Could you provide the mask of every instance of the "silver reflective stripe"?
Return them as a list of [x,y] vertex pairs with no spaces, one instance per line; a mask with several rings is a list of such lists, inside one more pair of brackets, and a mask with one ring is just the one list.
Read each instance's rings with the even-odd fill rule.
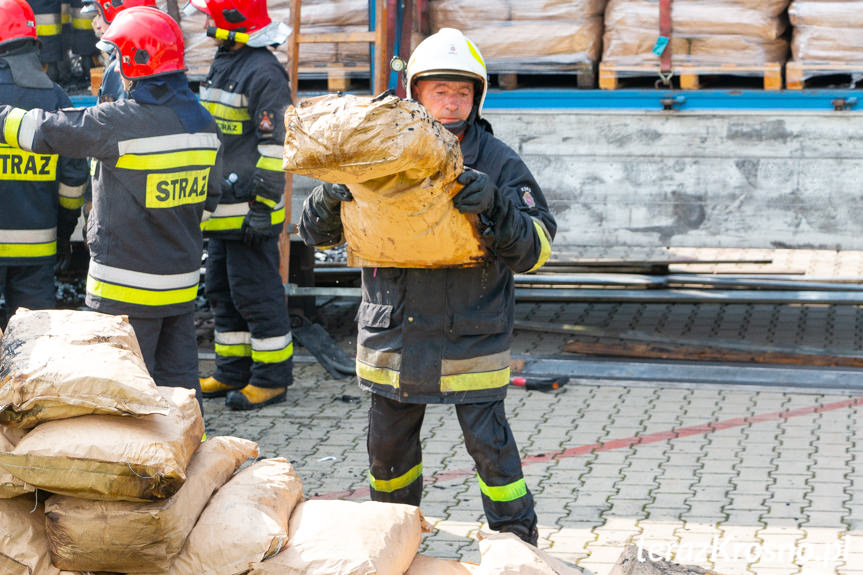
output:
[[35,137],[35,133],[37,125],[35,118],[35,111],[31,110],[24,115],[19,126],[18,139],[18,147],[27,151],[32,151],[33,142]]
[[241,332],[225,332],[215,331],[214,336],[214,342],[223,345],[248,345],[252,341],[250,333],[245,331]]
[[289,345],[292,341],[292,337],[290,333],[286,334],[286,335],[260,339],[255,338],[251,338],[251,346],[254,351],[275,351],[283,349]]
[[215,88],[205,87],[201,87],[199,90],[200,99],[209,102],[217,102],[232,107],[245,108],[248,104],[248,98],[243,94],[230,92]]
[[[243,202],[241,203],[219,204],[216,208],[212,215],[213,218],[222,218],[240,216],[245,215],[249,210],[249,206],[248,202]],[[279,202],[271,209],[276,210],[283,208],[285,204],[283,197]]]
[[51,242],[56,240],[56,228],[48,228],[46,229],[22,230],[0,230],[0,243],[7,244],[15,243],[24,244],[33,244]]
[[62,22],[62,15],[58,13],[52,14],[36,14],[35,18],[37,26],[59,24]]
[[136,287],[152,290],[167,290],[187,288],[198,284],[201,270],[196,270],[192,272],[177,274],[152,274],[108,266],[90,259],[88,274],[95,279],[121,285]]
[[118,142],[119,155],[134,154],[143,154],[174,151],[178,150],[207,148],[212,149],[219,149],[220,141],[216,133],[197,133],[191,134],[185,133],[162,136],[132,139]]
[[202,214],[202,218],[201,221],[204,222],[210,219],[210,218],[213,214],[213,212],[208,210],[204,210]]
[[58,194],[63,197],[70,198],[79,198],[83,196],[86,187],[86,183],[78,186],[70,186],[60,183],[58,189]]
[[281,159],[283,155],[283,147],[278,145],[259,145],[257,149],[260,155],[267,157]]

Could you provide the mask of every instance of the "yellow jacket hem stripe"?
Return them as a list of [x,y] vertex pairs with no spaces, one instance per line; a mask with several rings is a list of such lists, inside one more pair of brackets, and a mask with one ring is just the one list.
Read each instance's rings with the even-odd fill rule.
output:
[[86,287],[87,292],[105,299],[146,306],[163,306],[191,302],[196,298],[198,289],[197,285],[186,288],[161,291],[155,291],[112,284],[100,281],[88,275]]
[[256,164],[256,168],[262,169],[270,171],[275,171],[280,172],[284,171],[282,165],[282,160],[279,158],[273,158],[264,156],[260,156]]
[[499,370],[488,372],[470,373],[466,373],[455,375],[449,375],[441,377],[441,391],[446,392],[458,392],[497,388],[508,385],[510,380],[510,367]]
[[215,164],[217,151],[213,150],[189,150],[191,151],[173,152],[146,155],[128,154],[120,156],[115,167],[133,170],[158,170],[200,165],[211,166]]
[[290,343],[283,349],[271,351],[266,351],[252,350],[251,355],[253,362],[272,364],[284,362],[291,358],[293,354],[293,343]]
[[371,366],[357,361],[356,364],[356,369],[358,377],[380,385],[384,385],[399,389],[399,372],[395,370]]
[[56,254],[56,242],[50,242],[39,244],[0,244],[0,258],[20,258],[43,257],[51,256]]
[[215,343],[215,352],[218,356],[227,357],[251,357],[252,353],[251,346],[250,344],[223,344]]
[[477,477],[481,492],[494,502],[510,502],[525,496],[527,492],[526,482],[523,478],[515,482],[502,486],[488,486],[478,474]]
[[535,230],[539,238],[541,246],[540,253],[537,263],[526,273],[532,272],[538,269],[546,263],[550,256],[552,251],[551,244],[548,233],[542,223],[535,219],[533,221]]
[[410,485],[421,477],[423,470],[422,463],[420,463],[401,476],[388,480],[384,480],[376,479],[369,471],[369,482],[372,489],[379,492],[390,493],[406,487]]
[[37,25],[36,28],[37,36],[41,37],[48,36],[54,36],[62,34],[62,24],[47,24],[45,25]]
[[5,120],[3,128],[3,134],[5,142],[9,145],[16,148],[20,147],[18,141],[18,134],[21,122],[27,111],[19,108],[13,108],[8,114]]

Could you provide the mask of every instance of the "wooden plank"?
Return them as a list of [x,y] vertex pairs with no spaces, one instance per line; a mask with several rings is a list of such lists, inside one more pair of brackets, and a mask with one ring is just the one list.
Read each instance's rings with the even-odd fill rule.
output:
[[586,341],[573,340],[565,343],[564,352],[598,356],[673,360],[781,364],[786,365],[840,367],[863,367],[863,357],[845,357],[826,354],[807,354],[788,352],[777,350],[753,351],[729,349],[669,342],[654,343],[619,340],[590,342]]
[[302,33],[298,34],[298,43],[339,43],[362,42],[375,42],[377,39],[377,32],[354,32],[332,33],[322,33],[306,34]]
[[[782,65],[778,63],[766,63],[761,65],[741,65],[733,64],[713,65],[680,65],[674,67],[674,75],[678,77],[681,90],[698,90],[701,85],[701,78],[705,76],[755,76],[763,78],[763,89],[768,90],[780,90],[782,86]],[[602,62],[599,69],[600,83],[600,89],[617,89],[621,87],[620,77],[654,77],[659,78],[659,65],[644,64],[640,65],[625,65]]]

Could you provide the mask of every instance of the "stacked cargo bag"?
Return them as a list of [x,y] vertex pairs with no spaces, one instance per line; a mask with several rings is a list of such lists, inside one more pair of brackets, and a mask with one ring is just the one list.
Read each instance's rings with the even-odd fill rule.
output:
[[[348,32],[364,32],[369,30],[368,0],[303,0],[301,10],[301,34]],[[334,64],[367,69],[370,61],[369,47],[367,43],[305,43],[300,46],[299,66],[303,68],[314,67],[324,68]],[[205,77],[212,62],[216,47],[215,41],[204,34],[206,16],[199,12],[191,15],[183,14],[180,21],[185,43],[185,63],[192,77]],[[272,0],[266,5],[272,22],[283,22],[290,26],[290,0]],[[287,67],[289,41],[273,51],[281,63]],[[159,0],[158,5],[164,10],[167,5],[166,0]]]
[[[9,473],[0,468],[0,500],[13,498],[36,491],[34,487],[25,483]],[[0,424],[0,452],[11,452],[27,431],[8,427]]]
[[125,317],[85,311],[19,309],[12,317],[0,342],[0,424],[27,429],[44,422],[91,414],[141,416],[168,413],[169,404],[158,391],[145,366],[133,329]]
[[233,437],[215,437],[206,441],[197,449],[186,471],[187,479],[183,486],[171,498],[149,503],[140,503],[121,501],[96,501],[52,494],[47,500],[45,506],[49,544],[54,565],[64,569],[82,571],[103,571],[134,573],[159,570],[167,572],[171,563],[179,553],[199,516],[211,497],[247,459],[257,457],[258,451],[255,442]]
[[422,537],[423,528],[429,529],[417,507],[409,505],[369,501],[360,503],[349,501],[310,500],[299,505],[291,518],[287,546],[282,552],[269,559],[254,564],[250,575],[304,575],[327,574],[350,575],[404,575],[416,556]]
[[[856,82],[863,78],[863,0],[793,0],[789,8],[789,14],[792,27],[792,41],[791,45],[792,61],[788,63],[789,88],[802,88],[802,82],[812,76],[834,73],[850,73]],[[800,85],[791,85],[798,81]]]
[[154,570],[141,569],[138,573],[173,575],[235,575],[248,572],[252,564],[278,554],[287,544],[288,524],[294,509],[303,500],[302,483],[289,462],[283,458],[262,459],[238,472],[212,496],[197,521],[180,552],[175,558],[168,569]]
[[[668,39],[672,65],[675,70],[682,66],[723,69],[733,75],[760,75],[759,66],[781,66],[786,61],[788,44],[784,36],[787,26],[786,10],[789,0],[670,0],[671,35]],[[659,42],[660,18],[660,0],[609,0],[605,13],[605,26],[601,72],[614,72],[617,76],[644,75],[645,69],[660,69],[660,56],[664,46]]]
[[34,495],[0,500],[0,572],[4,575],[58,575],[62,572],[52,565],[45,530],[45,517],[42,504],[37,502]]
[[489,2],[473,2],[466,0],[431,0],[428,5],[432,33],[446,27],[460,29],[480,49],[490,73],[524,73],[561,72],[580,69],[582,65],[595,63],[601,54],[602,16],[606,0],[493,0]]

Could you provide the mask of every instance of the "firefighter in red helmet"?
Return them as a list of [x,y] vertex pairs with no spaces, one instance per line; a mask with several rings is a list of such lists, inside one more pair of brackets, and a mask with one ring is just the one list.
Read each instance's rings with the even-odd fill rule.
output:
[[179,26],[165,13],[150,7],[134,7],[119,13],[100,41],[116,49],[120,68],[129,98],[85,108],[55,111],[0,106],[0,132],[7,145],[38,154],[57,153],[79,158],[92,157],[98,161],[93,179],[93,207],[88,220],[87,238],[91,256],[87,280],[86,304],[99,312],[127,315],[135,331],[146,364],[157,385],[199,389],[197,374],[197,345],[193,318],[202,249],[201,221],[217,206],[221,180],[221,146],[218,127],[189,88],[184,71],[184,44]]
[[215,329],[216,370],[213,376],[200,380],[204,397],[226,396],[226,403],[231,409],[246,410],[286,400],[286,387],[292,384],[293,347],[284,289],[279,271],[278,237],[284,225],[285,211],[283,192],[285,179],[281,166],[282,148],[285,135],[283,116],[291,98],[287,74],[268,47],[283,44],[290,31],[283,23],[271,22],[265,0],[192,0],[185,10],[199,10],[207,15],[207,34],[216,39],[218,47],[212,66],[200,89],[200,101],[210,111],[223,133],[226,166],[231,166],[233,185],[224,190],[220,204],[204,228],[209,239],[206,273],[206,295],[214,311]]
[[[0,164],[0,287],[0,294],[5,295],[6,311],[10,316],[19,306],[34,309],[55,307],[54,267],[65,267],[71,255],[70,238],[79,217],[87,175],[86,162],[49,154],[32,154],[0,145],[3,160]],[[71,106],[70,97],[43,72],[38,53],[36,16],[26,0],[0,0],[0,103],[26,109],[39,107],[51,110]],[[6,317],[0,317],[0,327],[5,326]]]
[[[81,14],[92,16],[92,28],[100,39],[119,12],[132,7],[141,6],[156,7],[156,0],[84,0],[84,6]],[[108,62],[104,69],[102,79],[98,93],[98,102],[102,102],[119,100],[126,97],[122,82],[122,76],[118,73],[116,53],[112,47],[108,47]]]

